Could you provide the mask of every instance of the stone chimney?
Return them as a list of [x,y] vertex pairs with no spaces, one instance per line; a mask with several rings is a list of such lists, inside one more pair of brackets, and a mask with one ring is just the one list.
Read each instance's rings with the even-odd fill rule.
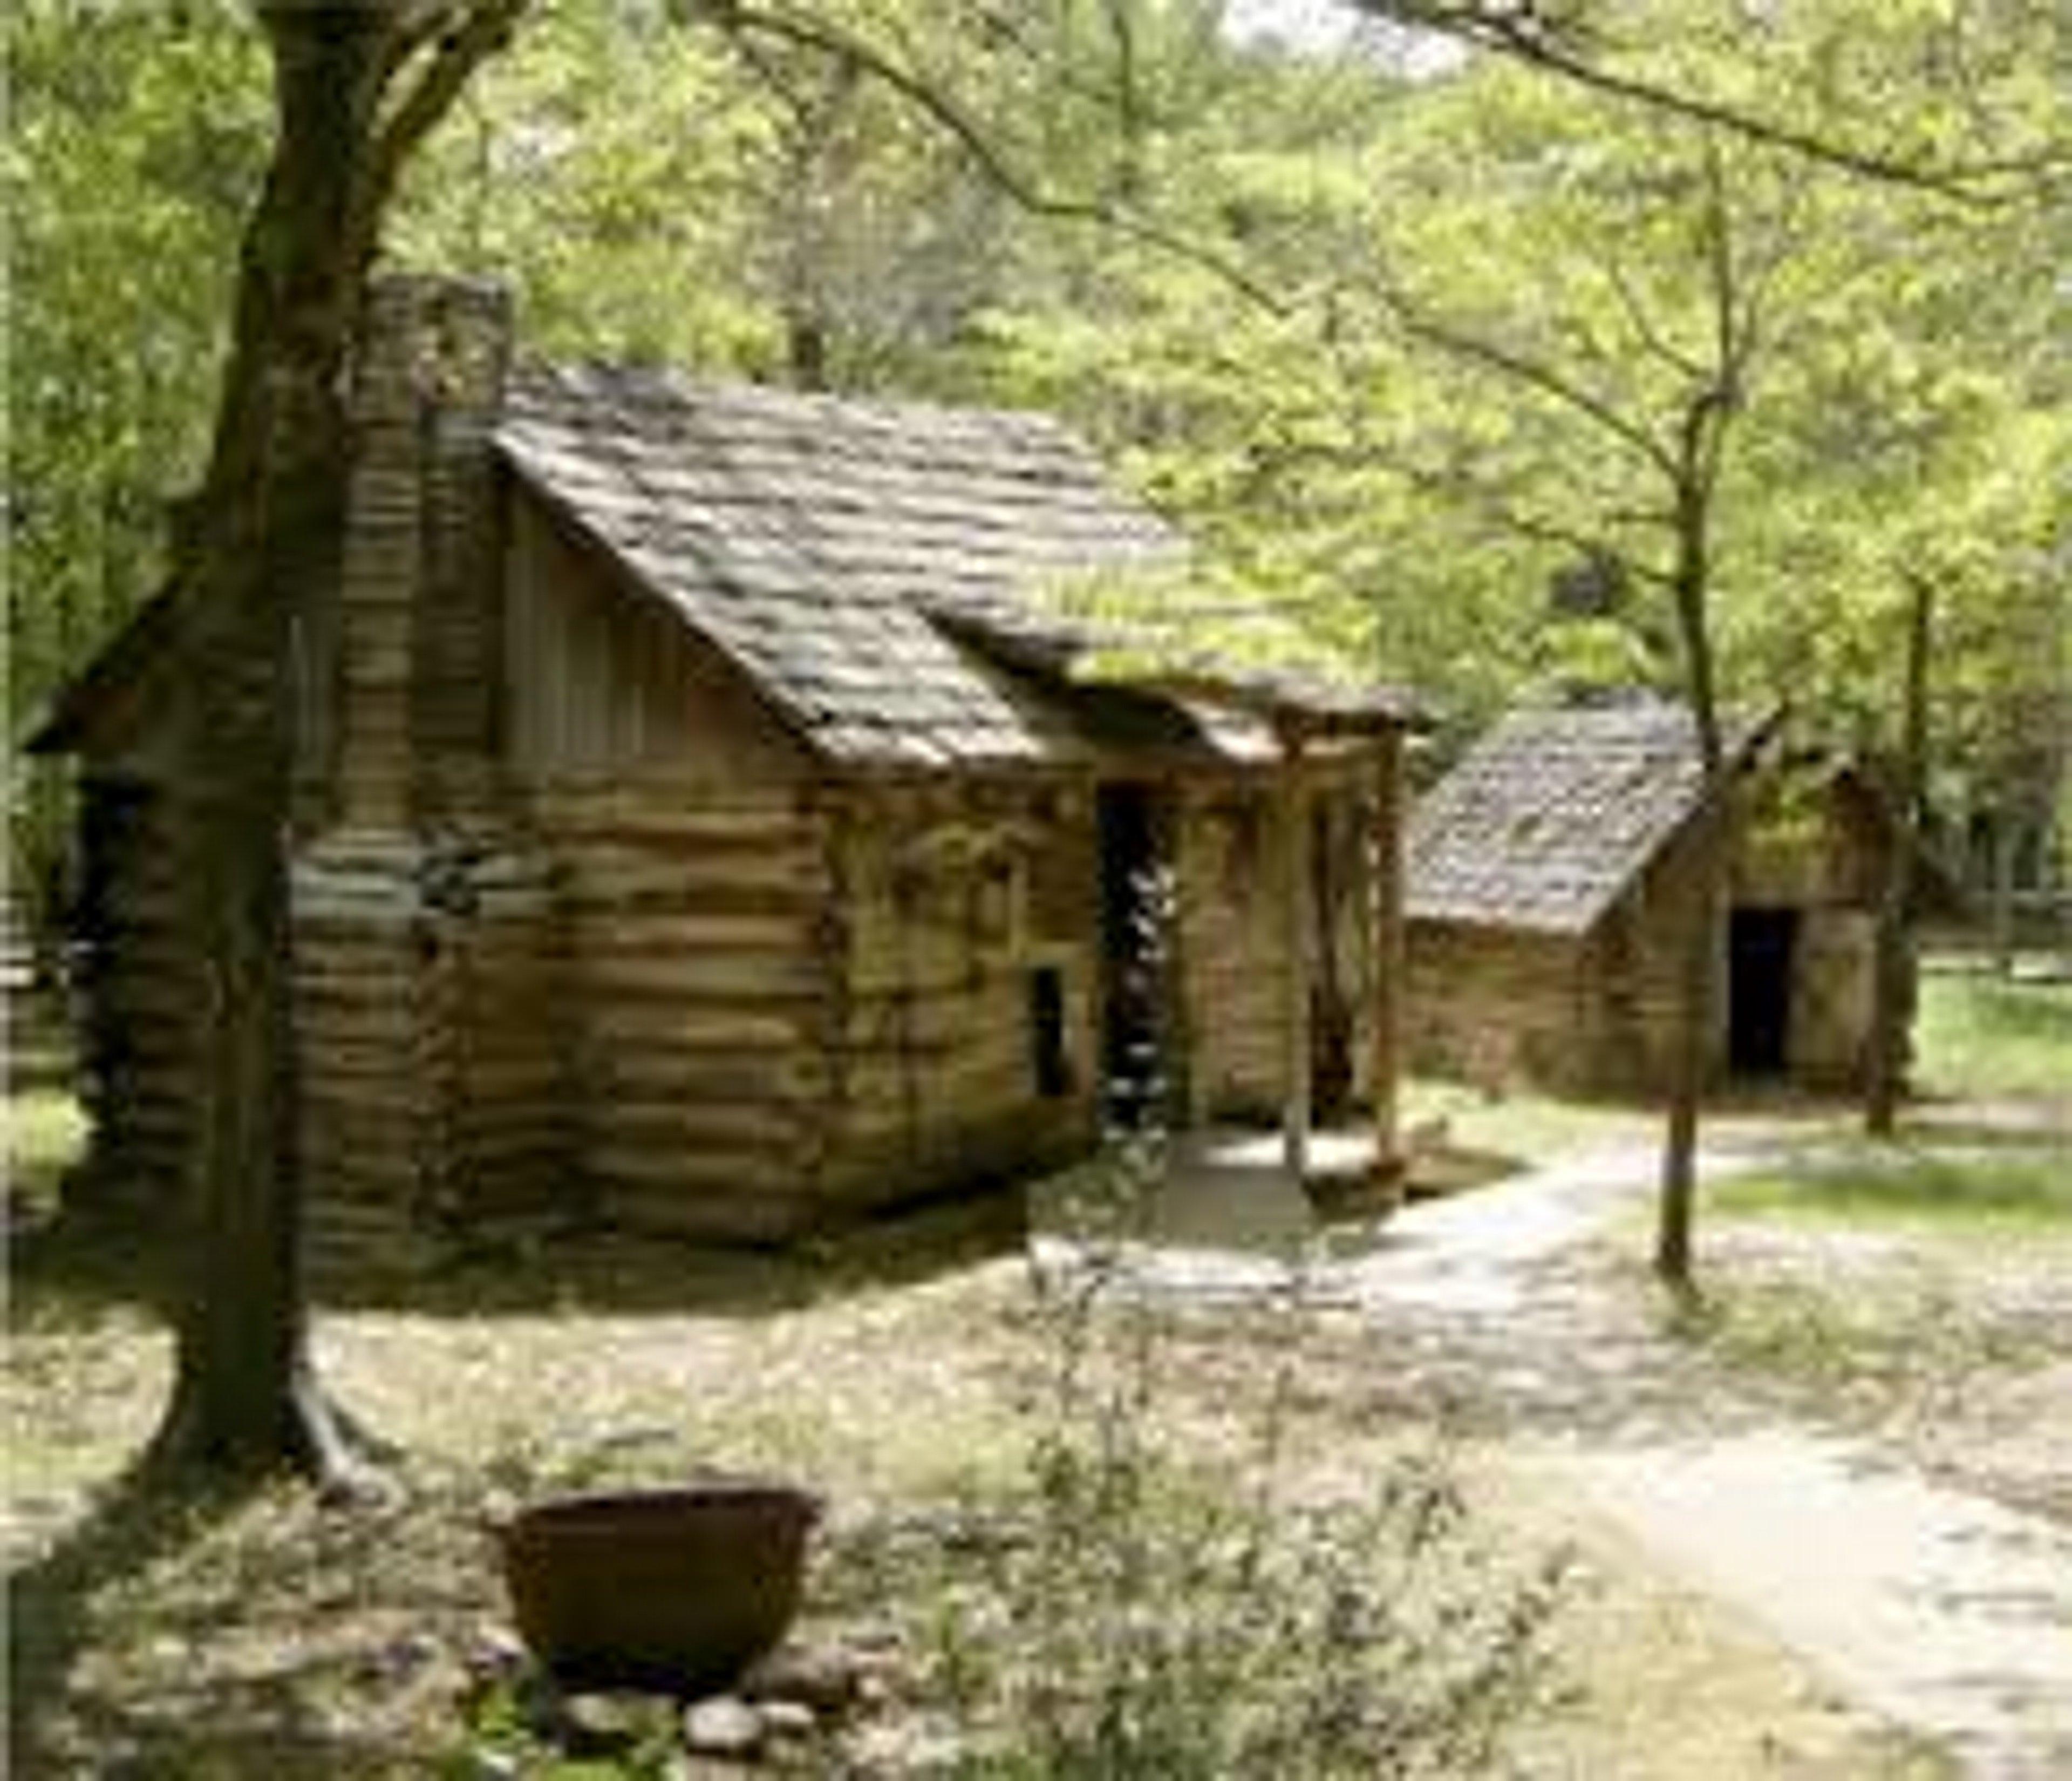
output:
[[298,849],[294,868],[298,1049],[310,1265],[319,1278],[375,1275],[434,1256],[447,1244],[562,1215],[561,1063],[554,1021],[557,911],[549,863],[530,843],[498,771],[498,692],[502,679],[500,519],[491,436],[500,411],[509,352],[509,303],[501,290],[440,278],[392,276],[368,290],[347,404],[353,451],[335,637],[310,640],[323,686],[305,729],[310,772],[324,779],[328,821]]
[[347,406],[353,447],[339,611],[335,734],[313,736],[335,776],[337,816],[347,829],[394,829],[419,823],[473,826],[491,818],[501,648],[495,482],[488,439],[500,409],[512,335],[508,295],[500,288],[421,275],[380,279],[368,291]]

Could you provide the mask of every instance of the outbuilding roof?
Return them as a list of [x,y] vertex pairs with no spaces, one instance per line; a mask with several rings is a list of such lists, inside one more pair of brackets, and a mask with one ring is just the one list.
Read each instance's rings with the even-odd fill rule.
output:
[[[1441,920],[1569,936],[1587,932],[1700,810],[1703,776],[1694,723],[1687,708],[1660,701],[1600,706],[1523,710],[1508,715],[1475,744],[1456,767],[1416,804],[1406,840],[1406,915],[1412,920]],[[1729,724],[1726,742],[1730,763],[1744,765],[1770,726],[1738,719]]]

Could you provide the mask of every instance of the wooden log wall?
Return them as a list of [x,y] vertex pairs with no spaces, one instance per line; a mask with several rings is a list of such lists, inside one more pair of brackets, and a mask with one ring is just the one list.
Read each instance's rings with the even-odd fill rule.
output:
[[[822,1186],[830,1207],[842,1213],[1063,1162],[1092,1145],[1099,1067],[1096,870],[1091,786],[1083,784],[977,781],[931,786],[853,787],[830,810],[831,908],[841,944],[839,991],[829,1012],[828,1133]],[[1046,1085],[1038,1065],[1036,972],[1054,972],[1061,999],[1064,1081]]]
[[1803,911],[1794,949],[1786,1047],[1786,1069],[1792,1080],[1811,1089],[1847,1092],[1860,1089],[1868,1069],[1876,919],[1868,911],[1836,905],[1818,905]]
[[627,1228],[693,1236],[760,1241],[791,1236],[816,1222],[825,1150],[826,1038],[834,976],[825,821],[804,788],[743,785],[729,793],[631,780],[615,784],[561,784],[539,795],[535,820],[558,866],[567,948],[561,988],[568,1034],[568,1083],[575,1166],[601,1216]]
[[[1686,837],[1673,846],[1586,935],[1566,936],[1445,923],[1419,922],[1410,924],[1410,1058],[1412,1069],[1471,1081],[1494,1089],[1527,1087],[1568,1095],[1629,1096],[1659,1092],[1674,1063],[1682,940],[1695,911],[1696,874],[1701,865],[1696,837]],[[1725,1060],[1725,993],[1713,1018],[1715,1059]]]
[[[1689,833],[1675,841],[1589,935],[1571,941],[1515,932],[1416,923],[1410,929],[1410,1052],[1412,1068],[1498,1085],[1514,1081],[1560,1092],[1630,1096],[1663,1092],[1673,1069],[1683,938],[1694,915],[1701,837]],[[1871,919],[1867,893],[1876,880],[1875,837],[1854,821],[1844,800],[1827,792],[1780,811],[1774,786],[1763,785],[1737,811],[1730,886],[1734,904],[1799,911],[1786,1046],[1787,1075],[1810,1089],[1846,1090],[1860,1084],[1868,1039]],[[1731,996],[1722,911],[1716,1002],[1711,1017],[1712,1075],[1725,1072]]]
[[360,1277],[428,1260],[445,1248],[553,1227],[582,1210],[570,1194],[569,1119],[560,1030],[560,917],[545,863],[536,855],[396,832],[333,831],[295,862],[296,1023],[302,1074],[302,1140],[310,1264],[319,1277]]
[[305,1236],[312,1276],[320,1281],[404,1269],[430,1258],[440,1182],[445,1172],[431,1012],[434,1000],[421,952],[427,938],[420,899],[420,849],[409,834],[395,832],[331,835],[294,862],[293,885],[296,954],[295,1013],[301,1073],[301,1139],[306,1187]]
[[[1688,936],[1698,913],[1700,882],[1708,839],[1694,826],[1677,837],[1651,866],[1594,934],[1586,979],[1593,993],[1585,1003],[1587,1047],[1593,1063],[1593,1088],[1607,1093],[1661,1093],[1674,1079],[1682,996],[1681,981]],[[1724,1073],[1726,1061],[1728,1000],[1725,909],[1716,911],[1715,1002],[1708,1017],[1708,1071],[1713,1076]]]
[[146,780],[89,774],[81,782],[82,883],[77,926],[81,943],[81,1088],[92,1132],[85,1191],[126,1209],[162,1212],[178,1202],[194,1096],[196,1023],[204,1005],[202,975],[182,938],[174,855],[163,798]]
[[[964,783],[888,786],[742,780],[728,790],[662,773],[603,783],[565,779],[536,794],[532,817],[557,866],[565,944],[560,980],[573,1166],[599,1217],[627,1228],[726,1240],[778,1241],[870,1209],[1079,1154],[1093,1135],[1095,957],[1091,804],[1084,788]],[[1046,1095],[1038,1079],[1033,972],[1060,974],[1071,1089]]]
[[294,866],[297,1024],[305,1104],[302,1135],[311,1262],[316,1272],[361,1274],[415,1259],[445,1241],[467,1241],[566,1217],[567,1105],[555,1022],[561,927],[548,860],[516,824],[497,764],[503,650],[498,475],[488,444],[508,351],[508,315],[501,294],[442,280],[396,277],[372,287],[350,394],[356,448],[335,635],[314,645],[334,655],[332,697],[312,699],[303,737],[335,792],[328,827],[300,846]]
[[1593,1067],[1583,1039],[1587,948],[1576,939],[1451,923],[1417,921],[1408,928],[1408,986],[1405,1016],[1405,1048],[1412,1071],[1467,1081],[1494,1092],[1530,1085],[1569,1092],[1585,1090]]
[[1823,775],[1778,771],[1750,791],[1734,862],[1732,895],[1738,906],[1796,908],[1800,915],[1793,957],[1786,1062],[1790,1080],[1815,1091],[1852,1092],[1860,1088],[1867,1071],[1872,1010],[1875,911],[1889,861],[1891,839],[1870,793],[1849,775],[1829,771]]
[[425,343],[417,360],[435,364],[438,382],[426,419],[421,446],[424,510],[421,597],[414,611],[409,727],[415,762],[415,808],[422,821],[468,824],[498,808],[504,760],[498,746],[502,712],[504,591],[500,571],[504,520],[501,500],[502,474],[491,450],[490,436],[500,411],[512,335],[509,294],[500,287],[437,279],[420,286],[413,331]]
[[[1232,775],[1185,782],[1179,792],[1174,849],[1181,989],[1190,1050],[1189,1113],[1193,1120],[1279,1118],[1286,1068],[1285,989],[1288,964],[1281,886],[1276,872],[1281,817],[1269,775]],[[1313,886],[1322,857],[1329,923],[1314,905],[1303,914],[1314,936],[1309,948],[1313,991],[1322,985],[1328,942],[1330,973],[1353,1022],[1343,1038],[1353,1097],[1364,1096],[1371,1081],[1373,948],[1371,792],[1357,769],[1326,766],[1313,779],[1305,802],[1303,845]]]

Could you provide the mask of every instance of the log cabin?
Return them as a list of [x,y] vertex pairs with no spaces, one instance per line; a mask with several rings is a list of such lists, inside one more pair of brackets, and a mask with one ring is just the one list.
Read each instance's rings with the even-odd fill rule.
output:
[[[1075,579],[1186,563],[1178,536],[1108,483],[1085,447],[1043,417],[706,385],[652,368],[513,367],[502,292],[413,276],[372,287],[351,380],[352,468],[339,597],[303,617],[290,875],[306,1223],[319,1273],[422,1261],[480,1236],[582,1221],[719,1240],[782,1241],[903,1203],[1039,1170],[1085,1154],[1108,1118],[1279,1116],[1297,1166],[1311,1115],[1371,1105],[1390,1166],[1401,975],[1399,786],[1407,697],[1231,668],[1160,644],[1159,668],[1117,680],[1101,664],[1145,638],[1065,615]],[[180,608],[177,579],[67,691],[32,746],[76,756],[81,802],[84,1052],[94,1138],[84,1188],[179,1203],[199,975],[177,922],[165,684]]]
[[1705,814],[1694,727],[1684,707],[1646,699],[1512,712],[1416,803],[1405,845],[1409,1067],[1503,1088],[1519,1084],[1573,1095],[1631,1097],[1663,1092],[1673,1068],[1679,961],[1700,903],[1697,893],[1708,846],[1729,848],[1729,890],[1716,934],[1720,995],[1709,1020],[1709,1070],[1713,1079],[1771,1080],[1824,1092],[1858,1088],[1868,1063],[1874,920],[1894,838],[1885,802],[1861,769],[1813,754],[1786,755],[1776,722],[1729,722],[1725,739],[1736,792],[1721,820]]

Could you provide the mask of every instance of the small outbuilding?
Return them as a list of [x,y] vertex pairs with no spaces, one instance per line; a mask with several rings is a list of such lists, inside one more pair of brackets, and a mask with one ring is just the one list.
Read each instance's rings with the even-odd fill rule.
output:
[[[396,279],[373,290],[350,399],[356,448],[341,598],[331,622],[307,627],[292,863],[294,1006],[310,1230],[320,1262],[392,1259],[441,1240],[579,1216],[699,1236],[778,1240],[890,1204],[1059,1163],[1153,1100],[1175,1121],[1261,1109],[1285,1118],[1297,1154],[1314,1104],[1374,1104],[1390,1156],[1400,944],[1397,794],[1408,700],[1174,661],[1122,683],[1102,676],[1117,633],[1062,615],[1058,593],[1085,575],[1185,564],[1182,543],[1054,422],[1035,416],[702,385],[651,369],[508,368],[508,311],[500,293],[430,279]],[[37,741],[81,763],[84,1043],[97,1181],[174,1191],[191,1104],[201,969],[179,930],[163,681],[181,607],[175,584],[72,686]]]
[[1823,759],[1785,757],[1772,724],[1732,723],[1726,738],[1736,795],[1717,820],[1705,816],[1694,724],[1682,706],[1643,701],[1514,712],[1486,735],[1415,805],[1406,845],[1406,916],[1410,963],[1407,1050],[1410,1066],[1498,1086],[1521,1083],[1575,1095],[1630,1096],[1660,1092],[1672,1073],[1679,961],[1698,911],[1704,850],[1716,841],[1730,849],[1729,899],[1719,917],[1720,999],[1711,1021],[1712,1072],[1840,1090],[1860,1085],[1869,1053],[1874,921],[1894,835],[1883,800],[1859,771]]

